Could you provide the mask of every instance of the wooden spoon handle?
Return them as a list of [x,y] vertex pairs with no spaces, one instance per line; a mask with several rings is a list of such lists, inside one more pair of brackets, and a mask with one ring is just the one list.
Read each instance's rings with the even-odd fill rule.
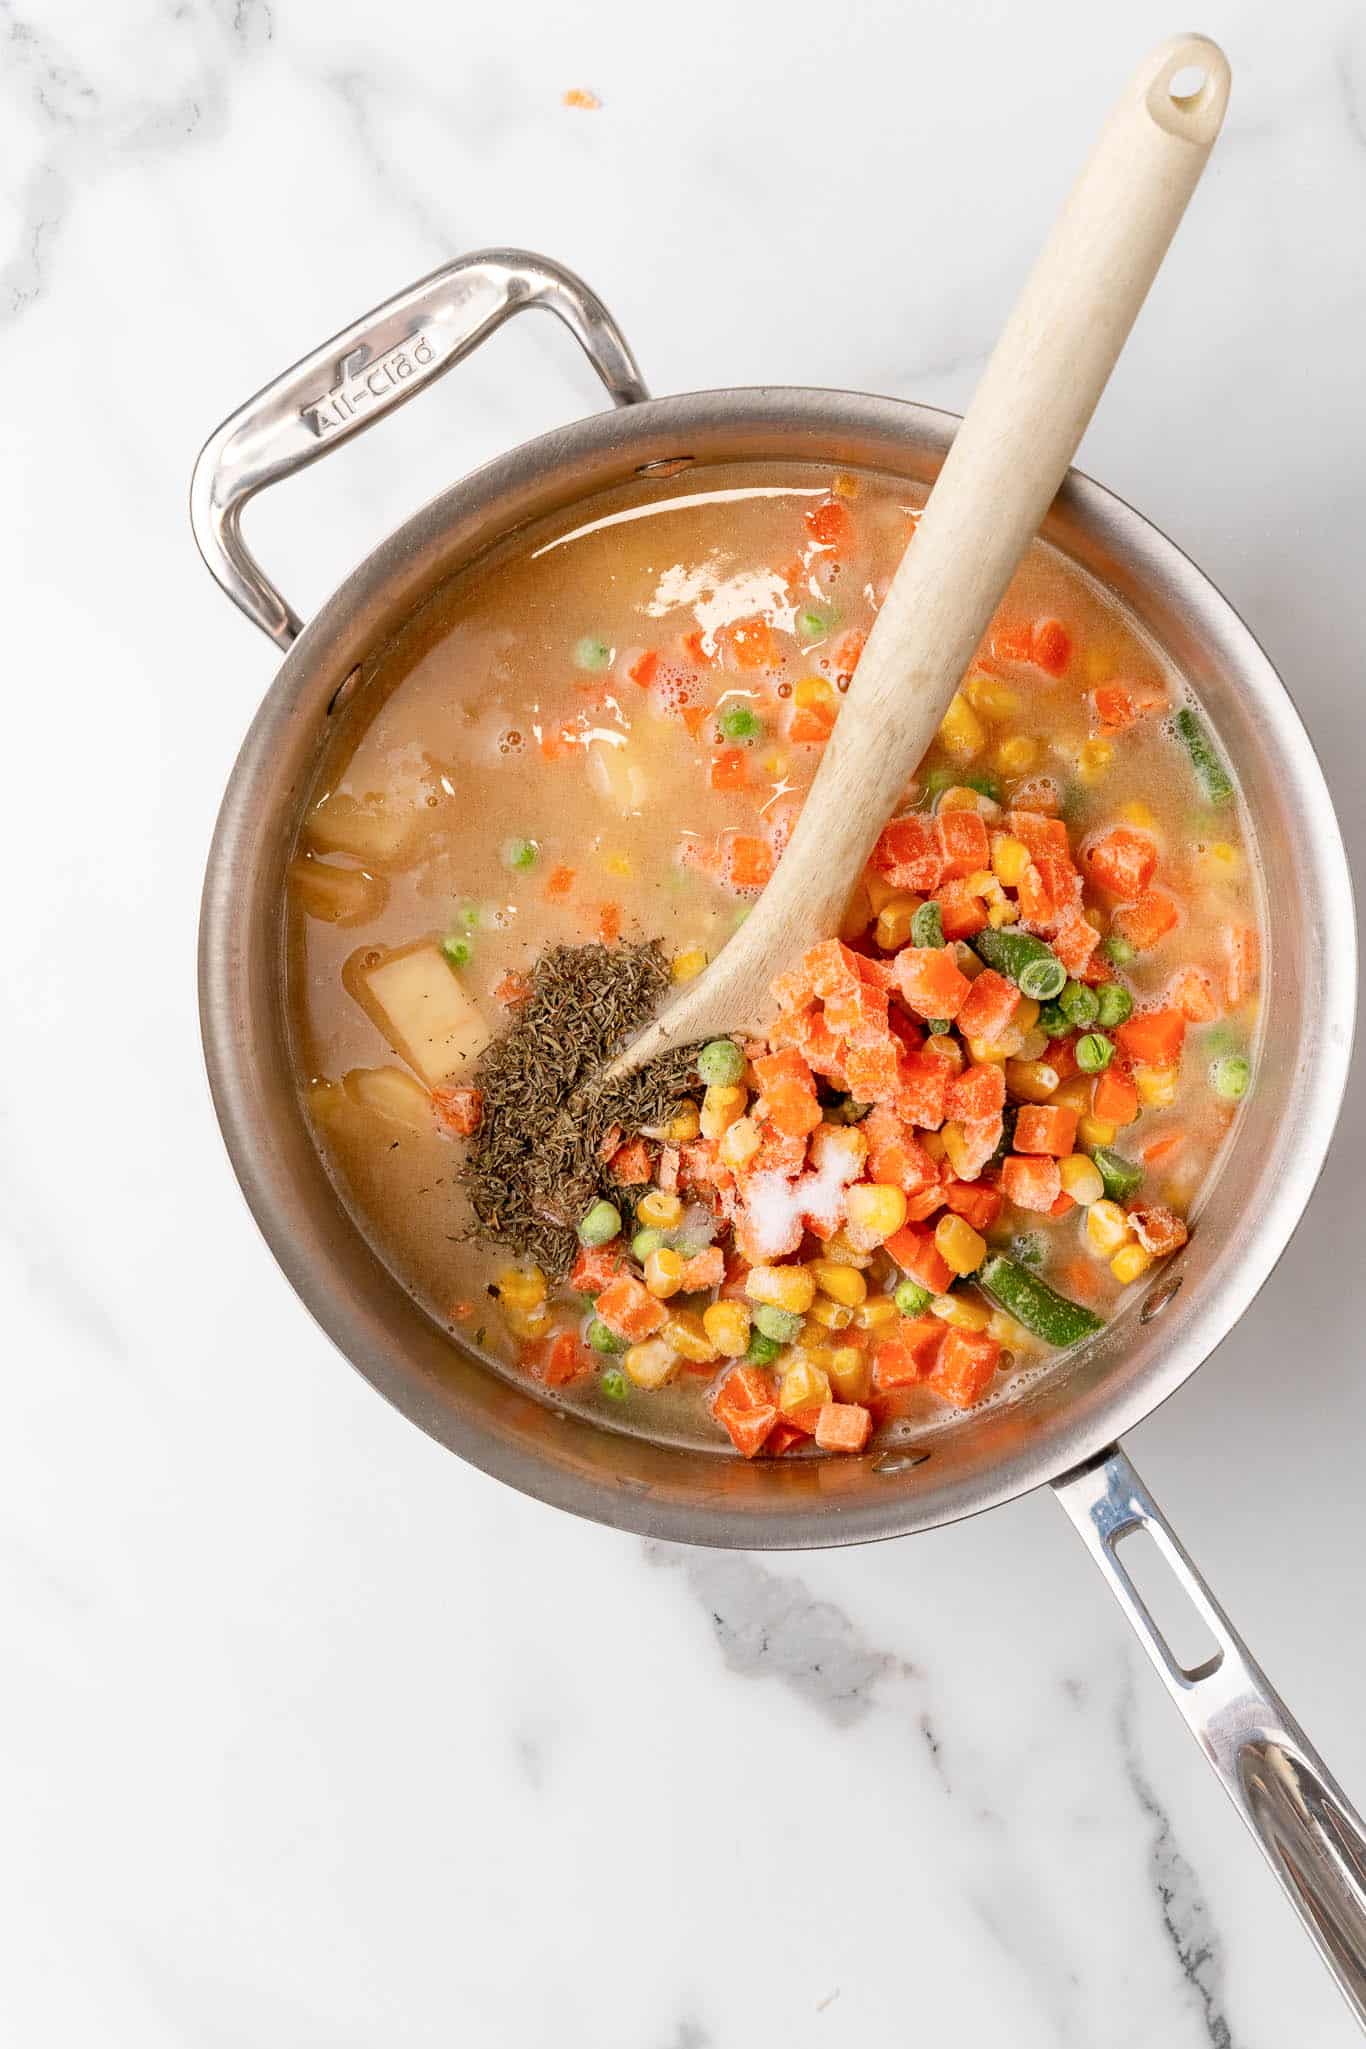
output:
[[[775,914],[792,929],[833,932],[882,823],[891,814],[927,748],[1022,555],[1059,487],[1207,160],[1226,110],[1231,72],[1221,49],[1201,36],[1182,36],[1152,52],[1128,84],[1062,211],[994,350],[872,631],[795,833],[755,919]],[[1195,92],[1175,99],[1171,83],[1183,72],[1203,75]]]

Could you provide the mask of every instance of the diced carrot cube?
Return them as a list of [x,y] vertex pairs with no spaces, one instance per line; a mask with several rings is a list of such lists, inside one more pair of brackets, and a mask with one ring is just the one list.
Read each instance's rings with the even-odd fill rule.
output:
[[737,747],[723,750],[710,759],[708,771],[708,783],[712,790],[726,792],[744,789],[748,782],[748,756],[744,748]]
[[1081,916],[1064,918],[1052,938],[1053,949],[1070,976],[1082,979],[1087,974],[1100,940],[1100,933]]
[[1186,1019],[1178,1008],[1137,1012],[1115,1032],[1116,1043],[1129,1058],[1142,1065],[1168,1066],[1180,1058],[1186,1030]]
[[[764,1407],[745,1410],[739,1410],[716,1408],[716,1417],[728,1433],[734,1446],[747,1459],[755,1456],[764,1446],[779,1419],[779,1412],[775,1403]],[[793,1440],[785,1438],[784,1447]]]
[[885,1249],[902,1270],[936,1295],[946,1292],[952,1278],[952,1271],[939,1253],[932,1233],[915,1225],[907,1224],[885,1242]]
[[1019,1002],[1019,991],[1011,981],[992,969],[985,969],[972,981],[970,990],[961,1007],[956,1021],[960,1032],[965,1038],[981,1039],[992,1042],[1008,1029]]
[[604,946],[610,946],[616,944],[621,935],[623,916],[620,905],[614,902],[605,902],[599,906],[596,922],[597,937]]
[[1011,663],[1025,663],[1033,661],[1033,631],[1031,622],[1001,622],[993,626],[988,643],[990,656],[997,661]]
[[1127,940],[1139,951],[1149,950],[1176,927],[1179,921],[1178,907],[1172,898],[1161,891],[1149,890],[1130,903],[1123,904],[1114,912],[1111,922],[1112,930]]
[[888,1104],[878,1104],[861,1124],[868,1146],[867,1159],[869,1178],[879,1184],[897,1186],[909,1195],[939,1182],[937,1166],[915,1137],[913,1132]]
[[793,1138],[801,1137],[815,1129],[822,1121],[821,1109],[813,1088],[804,1088],[790,1082],[781,1082],[766,1093],[769,1120],[778,1132]]
[[1000,1341],[986,1333],[950,1328],[926,1383],[933,1392],[956,1407],[967,1408],[979,1401],[986,1392],[996,1371],[1002,1348]]
[[599,1247],[580,1247],[569,1277],[569,1286],[578,1293],[596,1296],[621,1273],[625,1258],[623,1242],[619,1237]]
[[720,630],[716,638],[720,647],[728,650],[738,668],[750,670],[776,667],[780,658],[769,625],[761,618],[756,616],[735,621]]
[[478,1089],[467,1087],[457,1088],[437,1087],[432,1090],[432,1100],[438,1123],[444,1129],[458,1136],[471,1136],[479,1127],[482,1117],[482,1094]]
[[793,1042],[813,1071],[841,1085],[845,1081],[844,1046],[831,1029],[823,1011],[812,1010],[801,1014],[797,1019]]
[[809,705],[793,705],[789,710],[786,723],[786,738],[794,744],[803,745],[823,745],[829,738],[835,724],[836,710],[834,705],[818,704]]
[[778,1052],[759,1056],[753,1063],[755,1077],[760,1091],[766,1096],[774,1089],[785,1083],[814,1092],[814,1081],[809,1067],[795,1047],[788,1046]]
[[781,1456],[795,1446],[807,1442],[807,1434],[788,1418],[780,1416],[764,1441],[764,1449],[767,1456],[776,1458]]
[[1117,826],[1090,844],[1082,857],[1088,871],[1098,885],[1114,894],[1130,900],[1139,897],[1146,890],[1156,871],[1158,858],[1156,845],[1147,834],[1124,826]]
[[837,682],[851,680],[866,643],[866,634],[858,629],[851,629],[842,635],[832,651],[831,667]]
[[1156,1167],[1174,1158],[1183,1148],[1188,1137],[1184,1128],[1178,1127],[1164,1133],[1142,1149],[1142,1157],[1146,1164]]
[[1020,1153],[1065,1158],[1074,1151],[1078,1115],[1076,1111],[1059,1105],[1038,1105],[1024,1104],[1019,1108],[1014,1139],[1015,1149]]
[[1056,907],[1036,862],[1032,861],[1024,870],[1017,887],[1017,901],[1021,921],[1029,927],[1050,927],[1056,922]]
[[834,995],[852,993],[862,980],[860,956],[838,939],[830,939],[810,948],[803,958],[802,966],[814,995],[825,1001]]
[[875,1389],[883,1392],[924,1379],[932,1369],[947,1328],[940,1319],[928,1315],[920,1318],[901,1318],[874,1351],[873,1377]]
[[717,1389],[713,1401],[713,1413],[727,1431],[736,1447],[747,1457],[752,1457],[762,1446],[779,1419],[773,1381],[759,1367],[743,1365],[730,1369]]
[[959,1124],[960,1138],[958,1150],[959,1163],[957,1175],[963,1182],[975,1182],[976,1178],[993,1158],[999,1147],[1003,1131],[1003,1115],[999,1111],[993,1115],[977,1119],[969,1119]]
[[1112,733],[1124,730],[1135,722],[1137,714],[1129,692],[1121,684],[1108,684],[1096,688],[1090,695],[1102,732]]
[[575,871],[569,867],[561,864],[554,867],[547,878],[544,888],[544,895],[550,899],[562,898],[567,895],[574,885]]
[[849,1045],[845,1053],[845,1070],[848,1088],[857,1101],[871,1103],[900,1101],[904,1056],[898,1042],[889,1035],[886,1039],[867,1045]]
[[653,1171],[650,1152],[644,1140],[638,1137],[618,1147],[612,1155],[608,1164],[613,1179],[621,1186],[636,1186],[650,1183]]
[[721,1247],[713,1245],[685,1260],[682,1268],[681,1289],[687,1292],[698,1292],[721,1286],[726,1265]]
[[961,1216],[977,1231],[984,1232],[996,1221],[1003,1207],[1003,1199],[999,1188],[986,1183],[976,1182],[949,1181],[943,1188],[944,1206]]
[[557,1334],[550,1344],[545,1360],[541,1376],[547,1386],[554,1387],[565,1385],[587,1369],[592,1362],[587,1350],[572,1333],[567,1331]]
[[597,1318],[617,1335],[635,1342],[650,1336],[665,1322],[666,1314],[663,1302],[650,1295],[642,1283],[629,1273],[621,1273],[598,1295],[596,1307]]
[[700,628],[683,637],[682,645],[685,652],[693,663],[700,667],[710,667],[715,665],[718,655],[714,648],[708,648],[707,637]]
[[987,922],[987,911],[982,899],[972,893],[962,879],[953,879],[940,886],[935,895],[941,914],[941,924],[946,942],[969,939],[984,928]]
[[895,964],[899,988],[906,1003],[920,1015],[928,1019],[955,1019],[969,992],[970,984],[958,967],[952,948],[907,946],[896,955]]
[[872,1419],[868,1409],[858,1404],[832,1401],[821,1406],[814,1433],[816,1445],[821,1449],[834,1452],[855,1453],[862,1451],[871,1431]]
[[933,1182],[907,1196],[907,1224],[917,1224],[925,1222],[944,1206],[949,1177],[941,1166]]
[[1035,619],[1032,630],[1032,658],[1036,664],[1054,677],[1061,677],[1067,666],[1072,652],[1072,639],[1065,627],[1056,618]]
[[985,821],[977,811],[954,810],[941,813],[936,820],[945,878],[964,877],[988,867],[990,856],[989,838]]
[[1237,1008],[1255,991],[1258,979],[1260,946],[1256,929],[1246,926],[1235,926],[1228,933],[1226,942],[1228,953],[1225,980],[1225,994],[1229,1008]]
[[528,977],[514,970],[503,975],[495,986],[493,993],[496,1000],[505,1007],[514,1007],[526,1001],[531,994],[532,984]]
[[835,1034],[855,1044],[872,1044],[886,1037],[888,1030],[888,995],[861,977],[854,991],[827,997],[824,1010],[824,1022]]
[[972,1064],[949,1081],[946,1096],[946,1115],[951,1119],[965,1122],[985,1120],[999,1116],[1005,1102],[1005,1079],[1003,1069],[994,1063]]
[[836,548],[847,546],[852,536],[852,520],[846,508],[838,499],[828,498],[808,508],[804,514],[804,523],[809,534],[820,546]]
[[1188,1233],[1185,1223],[1164,1205],[1148,1204],[1132,1208],[1127,1212],[1130,1225],[1146,1250],[1158,1257],[1164,1257],[1187,1242]]
[[807,1141],[804,1134],[792,1135],[777,1130],[771,1123],[760,1121],[760,1148],[747,1165],[747,1173],[751,1176],[757,1173],[778,1173],[790,1179],[800,1173],[805,1164],[807,1155]]
[[922,1129],[937,1130],[945,1120],[949,1075],[944,1060],[923,1053],[903,1051],[898,1057],[894,1090],[891,1099],[905,1121]]
[[1040,1212],[1049,1212],[1062,1189],[1057,1160],[1051,1157],[1022,1156],[1011,1153],[1003,1162],[1001,1170],[1001,1189],[1006,1198],[1018,1207]]
[[737,832],[727,832],[721,836],[721,867],[724,878],[733,889],[763,888],[771,878],[775,864],[773,852],[765,839]]
[[1130,1074],[1113,1066],[1096,1077],[1092,1095],[1092,1113],[1101,1121],[1124,1126],[1135,1122],[1140,1112],[1137,1089]]
[[1219,1003],[1212,978],[1202,969],[1189,965],[1174,978],[1167,991],[1167,1003],[1179,1011],[1188,1023],[1202,1023],[1214,1020],[1219,1014]]
[[923,892],[933,891],[941,880],[942,856],[935,820],[919,815],[912,815],[891,821],[882,831],[871,858],[872,867],[895,888]]
[[648,688],[654,680],[660,658],[657,650],[645,650],[626,664],[626,675],[631,682],[642,689]]
[[711,712],[711,707],[704,703],[693,703],[680,706],[678,716],[691,737],[696,738]]
[[1006,830],[1012,836],[1021,840],[1035,860],[1042,854],[1052,853],[1062,857],[1070,857],[1069,840],[1066,826],[1061,820],[1031,809],[1016,809],[1006,815]]

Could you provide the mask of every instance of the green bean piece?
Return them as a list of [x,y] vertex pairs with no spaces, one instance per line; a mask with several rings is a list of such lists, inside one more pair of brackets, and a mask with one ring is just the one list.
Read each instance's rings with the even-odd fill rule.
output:
[[708,1042],[700,1051],[697,1061],[698,1074],[706,1085],[733,1085],[739,1081],[745,1070],[745,1056],[740,1046],[732,1038],[722,1038]]
[[1024,995],[1042,1002],[1059,998],[1067,982],[1066,971],[1056,954],[1041,939],[1015,928],[995,929],[987,927],[974,937],[971,944],[985,964],[1014,981]]
[[1238,1101],[1246,1094],[1251,1078],[1250,1064],[1244,1056],[1236,1054],[1226,1054],[1213,1063],[1210,1074],[1211,1083],[1218,1095],[1227,1100]]
[[577,1234],[581,1243],[589,1248],[604,1245],[620,1233],[622,1225],[621,1214],[614,1204],[604,1199],[600,1199],[591,1205],[579,1224]]
[[1118,982],[1107,982],[1099,986],[1095,991],[1098,1007],[1095,1021],[1105,1030],[1112,1030],[1127,1021],[1133,1012],[1133,998],[1128,989]]
[[1069,978],[1057,1002],[1072,1026],[1083,1031],[1097,1020],[1100,1006],[1097,992],[1085,984]]
[[761,1366],[768,1366],[777,1359],[783,1348],[781,1343],[756,1329],[752,1332],[745,1356],[747,1362]]
[[916,948],[925,947],[943,948],[944,942],[941,908],[937,902],[930,900],[920,905],[913,915],[911,929],[911,942]]
[[1060,1349],[1077,1343],[1105,1328],[1103,1319],[1054,1290],[1040,1276],[1002,1254],[991,1254],[974,1278],[1001,1308],[1035,1336]]
[[1206,801],[1213,805],[1225,805],[1233,799],[1234,785],[1215,744],[1203,722],[1190,707],[1184,707],[1176,714],[1175,727],[1187,750],[1197,782]]
[[1085,1073],[1098,1073],[1104,1071],[1112,1061],[1115,1049],[1112,1041],[1101,1033],[1091,1032],[1079,1038],[1074,1049],[1078,1067]]
[[1142,1165],[1109,1148],[1097,1147],[1090,1156],[1102,1178],[1105,1196],[1114,1201],[1123,1201],[1136,1192],[1143,1182],[1145,1170]]

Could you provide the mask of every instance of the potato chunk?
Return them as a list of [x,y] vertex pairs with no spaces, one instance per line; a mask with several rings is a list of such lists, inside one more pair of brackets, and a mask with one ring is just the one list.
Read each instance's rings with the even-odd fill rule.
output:
[[374,967],[359,967],[347,976],[360,1003],[400,1053],[431,1086],[467,1069],[492,1034],[434,940],[425,940],[391,953]]
[[435,1129],[432,1101],[426,1089],[412,1075],[397,1067],[352,1069],[344,1078],[343,1085],[346,1095],[355,1103],[402,1127],[419,1132],[431,1133]]
[[338,925],[357,924],[377,916],[384,906],[388,892],[387,881],[358,869],[346,869],[307,857],[299,857],[290,864],[288,875],[290,889],[296,901],[307,915]]
[[332,794],[308,813],[304,826],[304,837],[309,847],[319,853],[340,852],[372,863],[391,864],[398,858],[418,819],[411,808],[379,801],[362,804],[346,794]]

